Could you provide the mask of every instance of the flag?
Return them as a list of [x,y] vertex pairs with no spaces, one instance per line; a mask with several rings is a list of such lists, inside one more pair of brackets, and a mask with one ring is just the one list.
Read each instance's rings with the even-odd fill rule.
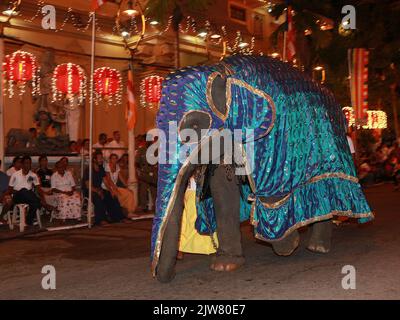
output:
[[354,48],[348,50],[348,58],[349,68],[350,82],[351,98],[352,106],[354,110],[354,115],[356,123],[359,123],[367,119],[368,99],[368,71],[369,51],[363,48]]
[[96,11],[96,10],[106,2],[106,0],[92,0],[92,10]]
[[134,129],[136,122],[136,103],[134,94],[133,73],[131,64],[129,64],[128,76],[127,87],[127,124],[128,130],[130,130]]
[[295,40],[296,37],[295,30],[293,22],[292,7],[288,5],[287,10],[287,24],[286,45],[286,57],[288,61],[293,61],[294,57],[296,53]]

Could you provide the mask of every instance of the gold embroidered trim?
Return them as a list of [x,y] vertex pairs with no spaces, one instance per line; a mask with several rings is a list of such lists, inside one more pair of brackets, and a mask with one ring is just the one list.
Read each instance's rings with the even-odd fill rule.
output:
[[291,192],[281,199],[273,203],[268,203],[264,202],[260,199],[259,199],[263,206],[269,209],[273,209],[277,208],[281,206],[288,201],[291,196],[292,196],[292,192]]
[[[352,176],[339,172],[335,173],[326,173],[312,178],[306,182],[296,187],[295,189],[297,189],[306,185],[307,185],[318,182],[325,179],[333,178],[337,178],[352,181],[350,182],[358,183],[359,181],[357,177]],[[271,209],[275,209],[281,206],[287,202],[293,194],[293,191],[289,193],[285,197],[278,201],[273,203],[269,203],[263,202],[260,198],[260,201],[263,205],[266,208]]]
[[348,175],[344,173],[338,172],[335,172],[331,173],[327,173],[311,178],[308,183],[312,183],[317,182],[324,179],[331,178],[338,178],[351,181],[351,182],[358,183],[359,181],[360,180],[356,177]]
[[[256,95],[260,96],[268,102],[271,108],[272,114],[271,124],[263,134],[257,137],[257,139],[264,137],[270,133],[274,126],[276,119],[276,108],[275,104],[270,95],[268,95],[265,91],[255,88],[246,82],[245,81],[234,78],[228,78],[227,82],[227,86],[231,91],[231,85],[234,84],[238,86],[242,87]],[[232,99],[230,99],[228,107],[229,110]],[[230,95],[231,97],[231,93],[230,91]]]
[[354,218],[366,218],[370,217],[374,218],[374,213],[372,212],[356,214],[354,214],[351,210],[347,211],[341,211],[335,210],[325,215],[312,218],[298,223],[287,229],[283,236],[277,239],[267,239],[258,233],[254,234],[257,239],[271,243],[272,242],[279,241],[283,239],[295,230],[304,226],[317,222],[330,219],[334,216],[344,216]]
[[224,68],[225,69],[225,73],[229,76],[235,75],[233,74],[235,73],[231,66],[226,63],[227,62],[222,61],[221,64]]
[[216,107],[212,98],[212,85],[215,78],[219,76],[223,78],[225,77],[219,72],[217,71],[212,73],[209,77],[207,81],[206,90],[206,95],[207,101],[211,109],[215,114],[220,119],[225,122],[229,114],[231,101],[231,90],[229,86],[227,86],[226,93],[226,110],[225,114],[221,113]]

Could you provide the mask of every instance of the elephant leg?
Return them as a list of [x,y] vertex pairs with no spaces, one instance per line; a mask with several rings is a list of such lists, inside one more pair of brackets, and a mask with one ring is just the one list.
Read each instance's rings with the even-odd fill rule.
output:
[[331,246],[332,224],[331,220],[324,221],[315,223],[311,226],[310,225],[311,231],[311,235],[308,244],[307,249],[313,252],[320,253],[329,253]]
[[178,193],[170,216],[165,230],[159,260],[157,267],[156,276],[159,281],[165,283],[170,282],[175,276],[175,267],[177,258],[181,227],[181,222],[184,203],[184,196],[186,189],[187,181],[194,169],[191,169],[186,172],[179,187]]
[[240,226],[240,188],[235,177],[228,179],[226,172],[226,166],[218,166],[210,180],[210,189],[213,200],[216,215],[217,229],[219,247],[216,255],[211,263],[210,268],[215,271],[234,271],[244,264],[244,259],[242,250]]
[[271,242],[274,251],[277,255],[284,256],[288,256],[292,254],[297,248],[298,247],[300,242],[300,238],[299,234],[297,230],[294,230],[294,231],[284,238],[282,240],[276,241]]

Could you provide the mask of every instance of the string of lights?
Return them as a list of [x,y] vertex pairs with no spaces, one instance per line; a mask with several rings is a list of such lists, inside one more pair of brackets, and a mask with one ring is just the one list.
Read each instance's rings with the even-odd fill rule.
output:
[[[179,29],[180,33],[185,35],[189,34],[194,35],[209,41],[216,46],[220,45],[223,41],[227,43],[227,48],[230,53],[254,54],[255,38],[251,38],[250,43],[244,41],[240,31],[236,31],[236,37],[233,41],[234,43],[230,45],[229,34],[235,34],[227,32],[226,26],[219,27],[207,20],[202,23],[191,16],[187,16],[184,22],[180,24]],[[65,27],[69,23],[79,31],[84,33],[87,32],[92,21],[92,13],[89,13],[87,19],[83,18],[81,13],[75,13],[71,7],[69,7],[60,26],[53,31],[58,32],[64,31]],[[112,35],[119,36],[126,38],[141,34],[138,26],[137,17],[134,14],[124,26],[121,33],[115,20],[111,32]],[[159,31],[159,22],[150,18],[146,18],[146,22],[152,27],[151,30],[159,35],[163,35],[171,30],[173,16],[168,17],[167,22],[163,29]],[[23,20],[26,22],[34,22],[41,14],[41,9],[47,3],[43,0],[38,0],[36,4],[37,8],[34,15]],[[102,32],[101,26],[97,22],[96,28],[97,32]]]

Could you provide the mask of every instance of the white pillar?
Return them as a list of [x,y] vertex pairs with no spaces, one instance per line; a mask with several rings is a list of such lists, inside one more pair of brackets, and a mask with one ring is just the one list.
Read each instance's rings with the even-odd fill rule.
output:
[[134,129],[130,130],[128,130],[128,138],[129,146],[128,144],[129,165],[129,175],[128,188],[133,191],[134,195],[135,203],[135,208],[137,208],[138,204],[138,185],[136,173],[135,162],[135,138]]

